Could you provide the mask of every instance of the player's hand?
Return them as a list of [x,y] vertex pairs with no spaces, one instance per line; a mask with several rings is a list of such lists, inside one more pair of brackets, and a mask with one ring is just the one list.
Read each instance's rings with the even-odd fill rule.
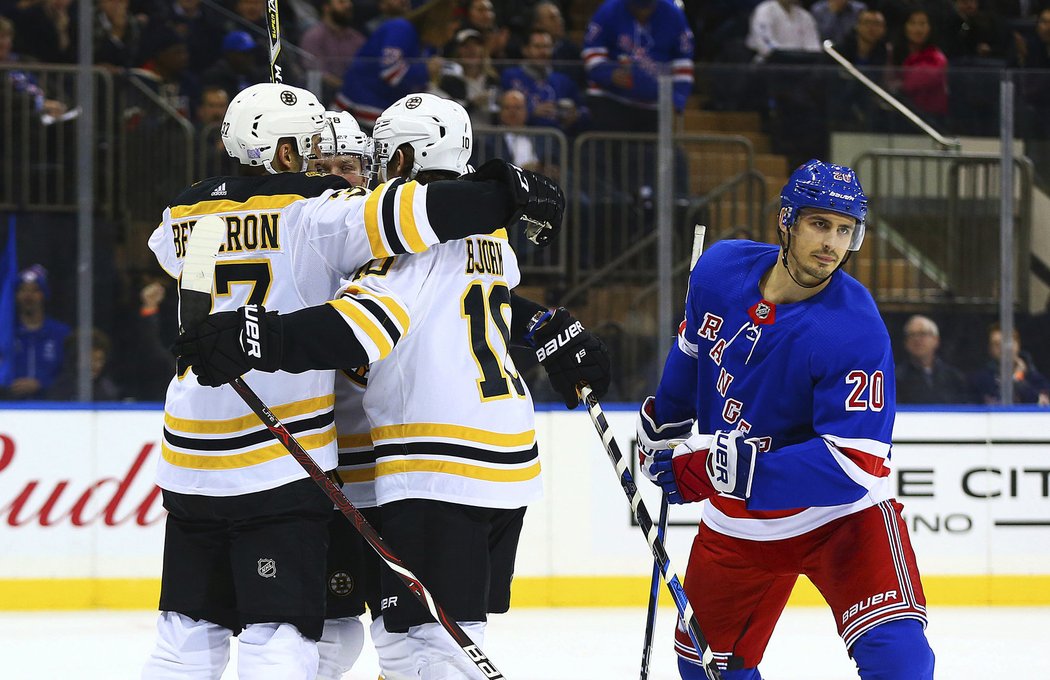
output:
[[673,449],[657,451],[649,467],[655,482],[661,486],[668,497],[668,502],[676,504],[701,501],[714,495],[718,495],[745,501],[749,498],[758,448],[753,442],[743,439],[743,432],[734,431],[717,431],[712,435],[694,435]]
[[552,386],[562,397],[567,408],[574,409],[579,405],[579,388],[587,384],[599,400],[607,393],[611,378],[609,351],[600,338],[583,327],[582,323],[563,308],[547,311],[530,329],[526,337],[536,350],[537,359],[543,365]]
[[692,419],[662,424],[657,424],[655,410],[655,397],[649,396],[644,400],[639,412],[639,416],[636,426],[636,432],[638,445],[652,451],[671,449],[689,436],[694,422]]
[[510,191],[517,209],[508,221],[508,226],[524,221],[527,237],[534,243],[541,246],[548,245],[561,228],[565,207],[565,197],[560,187],[551,179],[541,174],[520,168],[501,159],[492,159],[483,164],[477,171],[465,175],[461,178],[468,181],[498,181]]
[[196,327],[180,333],[171,350],[179,359],[192,367],[200,384],[215,387],[225,384],[253,369],[268,372],[279,371],[283,338],[281,317],[275,312],[267,313],[264,307],[257,305],[247,305],[234,312],[222,312],[210,315]]

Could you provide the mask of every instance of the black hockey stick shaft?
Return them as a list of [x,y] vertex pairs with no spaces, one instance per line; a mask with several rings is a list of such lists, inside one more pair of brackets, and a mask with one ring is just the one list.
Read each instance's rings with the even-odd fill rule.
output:
[[[654,559],[653,569],[651,578],[649,598],[641,664],[640,680],[648,680],[651,655],[659,600],[661,574],[659,562]],[[661,498],[660,510],[657,528],[657,539],[664,542],[665,531],[667,524],[669,503],[665,492]]]
[[[655,559],[651,580],[646,626],[644,636],[640,676],[640,680],[648,680],[650,660],[657,612],[659,604],[659,593],[660,571],[659,565]],[[694,237],[692,243],[690,261],[690,275],[703,250],[706,233],[706,226],[697,223],[694,227]],[[658,532],[658,538],[663,542],[668,520],[668,502],[667,493],[662,493],[660,510],[657,528]],[[686,302],[688,302],[688,285],[687,287]]]
[[677,608],[680,619],[685,623],[687,631],[709,680],[721,680],[721,674],[716,665],[709,645],[700,628],[679,577],[672,567],[662,540],[658,539],[656,528],[637,488],[626,462],[619,449],[600,404],[589,387],[585,385],[581,390],[581,396],[610,460],[619,476],[619,480],[632,508],[633,513],[648,543]]
[[278,0],[267,0],[267,31],[269,46],[269,56],[270,78],[271,83],[275,83],[279,84],[283,82],[282,71],[278,61],[281,50],[281,31],[278,7]]
[[[453,619],[449,617],[418,578],[389,547],[374,528],[318,465],[287,428],[245,382],[242,377],[237,377],[229,384],[272,434],[284,447],[322,490],[419,601],[448,633],[486,678],[492,680],[503,680],[505,677]],[[211,292],[214,280],[214,260],[226,232],[226,222],[215,216],[206,216],[197,221],[187,243],[180,286],[180,325],[184,328],[199,324],[210,312],[212,304]]]

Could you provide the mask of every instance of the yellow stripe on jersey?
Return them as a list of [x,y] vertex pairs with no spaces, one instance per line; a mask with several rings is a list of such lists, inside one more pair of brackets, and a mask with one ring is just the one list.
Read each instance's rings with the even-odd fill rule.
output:
[[343,299],[338,299],[327,302],[343,315],[350,318],[358,327],[366,333],[378,349],[379,355],[376,360],[384,358],[389,355],[393,348],[391,341],[387,336],[381,326],[374,317],[351,300]]
[[380,201],[388,187],[384,184],[374,190],[365,201],[364,220],[365,228],[373,258],[385,258],[390,257],[394,254],[384,245],[379,222],[379,211]]
[[379,295],[369,290],[363,289],[357,286],[348,286],[344,292],[350,294],[367,296],[381,303],[387,311],[395,317],[401,327],[403,334],[408,332],[410,325],[410,318],[406,309],[396,300],[388,296]]
[[339,477],[343,484],[351,483],[374,482],[376,475],[375,466],[369,466],[365,468],[355,469],[339,468]]
[[[253,414],[236,418],[221,420],[203,420],[179,418],[165,412],[164,424],[167,428],[175,431],[196,434],[230,434],[253,428],[263,427],[263,423]],[[334,395],[330,394],[324,396],[276,406],[271,409],[275,416],[283,420],[332,407],[335,401]]]
[[500,447],[515,447],[522,448],[532,446],[535,442],[535,430],[518,433],[499,433],[465,426],[437,423],[412,423],[407,424],[383,426],[372,429],[371,434],[374,444],[384,440],[417,437],[432,437],[456,439]]
[[369,433],[362,433],[360,434],[342,435],[338,436],[338,446],[340,449],[349,448],[360,448],[371,447],[372,443],[371,437]]
[[505,241],[509,240],[508,233],[505,228],[501,228],[488,235],[491,237]]
[[399,212],[400,227],[406,244],[411,252],[421,252],[427,249],[419,233],[414,217],[413,209],[414,205],[414,196],[418,183],[413,181],[402,186],[400,199]]
[[203,216],[218,213],[249,211],[256,211],[283,208],[296,201],[305,199],[302,195],[294,194],[279,194],[277,195],[254,196],[244,201],[236,201],[227,199],[203,201],[190,205],[172,206],[171,212],[172,219],[177,219],[194,216]]
[[536,478],[541,473],[539,460],[524,468],[493,468],[448,461],[404,459],[377,461],[375,473],[376,477],[402,473],[425,472],[447,474],[485,481],[498,482],[522,482]]
[[[176,467],[205,470],[223,470],[243,468],[271,461],[290,454],[282,444],[276,443],[244,453],[209,455],[191,454],[173,451],[166,443],[162,442],[162,456],[165,461]],[[336,440],[335,427],[329,427],[326,431],[297,438],[301,446],[308,451],[322,447]]]

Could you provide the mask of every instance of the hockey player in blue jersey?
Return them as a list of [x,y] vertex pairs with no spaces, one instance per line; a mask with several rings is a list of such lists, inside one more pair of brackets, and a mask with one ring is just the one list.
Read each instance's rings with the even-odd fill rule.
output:
[[[933,678],[934,656],[925,636],[926,604],[908,532],[890,486],[891,436],[895,413],[893,361],[888,333],[869,292],[840,268],[863,243],[867,200],[852,169],[812,160],[794,171],[782,192],[778,229],[780,247],[741,240],[718,242],[703,255],[691,275],[685,318],[668,356],[657,394],[644,402],[637,427],[642,470],[677,503],[707,501],[690,555],[684,588],[727,680],[761,680],[758,666],[798,575],[807,575],[833,610],[839,633],[863,680],[927,680]],[[706,677],[685,632],[679,627],[675,642],[682,679]]]

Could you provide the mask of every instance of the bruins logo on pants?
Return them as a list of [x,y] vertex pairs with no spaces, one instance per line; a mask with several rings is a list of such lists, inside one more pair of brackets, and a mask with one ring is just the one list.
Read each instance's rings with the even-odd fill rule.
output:
[[329,590],[335,595],[339,597],[344,597],[348,596],[353,592],[354,586],[353,578],[345,571],[336,571],[329,577],[328,584]]

